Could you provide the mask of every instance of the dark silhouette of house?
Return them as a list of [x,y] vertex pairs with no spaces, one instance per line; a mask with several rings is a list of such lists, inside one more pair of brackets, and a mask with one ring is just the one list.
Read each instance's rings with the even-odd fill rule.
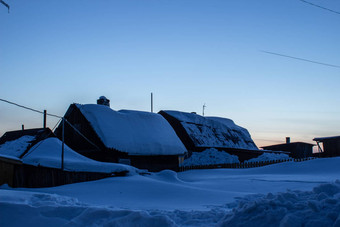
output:
[[[340,136],[335,136],[331,137],[324,137],[314,138],[313,141],[316,141],[318,146],[319,153],[315,154],[323,157],[333,157],[340,156]],[[323,149],[320,145],[321,142],[323,146]]]
[[[84,105],[78,104],[71,104],[64,117],[68,123],[64,123],[64,133],[65,143],[74,150],[83,155],[92,159],[105,162],[112,162],[128,164],[141,169],[147,169],[150,171],[157,171],[165,169],[171,169],[176,170],[183,160],[187,150],[178,137],[170,125],[161,115],[147,112],[125,110],[115,111],[110,108],[108,102],[97,101],[100,104],[88,104]],[[62,124],[60,124],[54,132],[60,139],[62,136]]]
[[302,142],[290,142],[290,138],[288,136],[286,139],[286,143],[267,146],[260,147],[266,150],[277,151],[283,151],[290,152],[288,153],[290,157],[298,159],[312,157],[313,155],[313,146],[315,145],[311,144]]
[[192,152],[201,152],[207,149],[214,148],[218,150],[227,152],[230,154],[237,155],[241,162],[258,156],[264,152],[258,149],[251,137],[248,131],[244,128],[237,125],[230,119],[215,117],[204,117],[194,113],[187,113],[185,112],[164,110],[159,112],[170,124],[189,152],[189,157]]

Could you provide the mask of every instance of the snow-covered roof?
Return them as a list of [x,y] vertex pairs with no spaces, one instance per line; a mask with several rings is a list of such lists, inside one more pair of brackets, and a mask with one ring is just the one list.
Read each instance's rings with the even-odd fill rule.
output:
[[87,104],[86,105],[76,104],[76,105],[84,116],[90,123],[93,128],[106,147],[115,149],[133,155],[181,155],[187,152],[186,149],[170,125],[161,115],[148,112],[125,110],[115,111],[108,107],[103,105]]
[[322,137],[314,138],[313,141],[324,142],[322,141],[329,140],[340,139],[340,136],[332,136],[330,137]]
[[35,138],[35,136],[26,135],[14,140],[5,142],[5,143],[0,145],[0,155],[3,156],[10,156],[18,158],[26,151],[28,147]]
[[[22,148],[29,143],[29,139],[26,135],[15,140],[6,143],[0,146],[0,158],[11,160],[19,161],[25,164],[36,166],[40,166],[52,168],[61,168],[61,161],[62,143],[59,139],[54,137],[48,138],[39,142],[29,149],[27,153],[21,158],[18,157],[21,155]],[[112,173],[122,172],[126,171],[131,173],[136,171],[136,169],[132,167],[120,164],[99,162],[85,157],[81,155],[74,151],[65,144],[64,151],[64,170],[68,171],[85,172],[89,172]]]
[[205,117],[192,113],[188,113],[176,111],[162,111],[167,114],[177,119],[185,129],[189,136],[197,147],[209,147],[232,148],[254,150],[258,150],[249,133],[246,129],[235,124],[231,119],[216,117]]

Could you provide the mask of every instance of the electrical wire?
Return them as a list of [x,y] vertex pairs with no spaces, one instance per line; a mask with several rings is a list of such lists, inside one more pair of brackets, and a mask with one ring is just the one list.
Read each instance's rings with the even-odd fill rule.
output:
[[[1,101],[17,106],[25,109],[30,110],[34,112],[41,113],[39,114],[44,114],[44,112],[42,111],[37,110],[32,108],[21,105],[7,100],[3,99],[0,98],[0,102]],[[58,118],[64,118],[62,117],[57,115],[46,113],[46,115]]]
[[298,0],[300,1],[307,4],[320,8],[324,10],[331,11],[329,12],[335,13],[340,15],[340,12],[327,8],[319,5],[315,4],[314,3],[303,0]]
[[302,58],[296,57],[291,56],[278,53],[266,51],[261,50],[261,52],[273,55],[289,58],[293,59],[307,62],[317,64],[326,66],[331,67],[340,68],[340,66],[338,65],[329,64],[315,61],[310,60]]

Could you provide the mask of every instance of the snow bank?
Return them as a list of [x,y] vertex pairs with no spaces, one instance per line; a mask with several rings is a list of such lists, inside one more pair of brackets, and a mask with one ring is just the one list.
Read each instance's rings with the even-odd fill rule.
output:
[[125,110],[115,111],[106,106],[91,104],[83,105],[77,104],[77,106],[92,126],[105,145],[109,148],[113,148],[131,155],[178,155],[186,153],[186,149],[169,124],[161,115],[153,113],[138,111],[131,111]]
[[[64,151],[64,168],[66,171],[89,172],[100,172],[107,173],[120,172],[127,171],[131,173],[135,172],[135,169],[132,167],[120,164],[99,162],[85,157],[81,155],[74,151],[65,144]],[[48,138],[33,146],[22,159],[23,163],[35,166],[39,166],[55,168],[61,168],[61,161],[62,143],[59,139],[55,138]]]
[[234,155],[230,155],[229,153],[222,151],[218,151],[217,149],[211,148],[212,149],[208,149],[201,152],[193,152],[191,157],[185,160],[182,164],[182,166],[190,166],[209,165],[219,164],[232,163],[239,163],[238,157]]
[[256,158],[251,159],[244,162],[261,162],[270,161],[279,160],[283,160],[292,159],[288,156],[290,155],[285,154],[269,153],[263,153],[263,154]]
[[239,198],[233,203],[228,204],[205,211],[185,211],[177,210],[173,211],[151,210],[140,210],[118,209],[113,207],[93,206],[87,204],[81,203],[76,199],[68,197],[44,193],[24,192],[17,193],[7,190],[1,190],[0,205],[0,226],[22,226],[24,222],[28,226],[145,226],[162,226],[166,227],[179,226],[296,226],[340,226],[340,180],[334,183],[322,184],[316,187],[311,191],[289,191],[281,193],[270,193],[266,195],[252,195]]
[[257,168],[243,169],[226,169],[194,170],[177,173],[168,170],[148,175],[136,175],[125,177],[118,177],[48,188],[13,189],[3,185],[0,189],[0,226],[89,226],[117,226],[121,223],[126,226],[240,226],[339,226],[339,193],[340,182],[336,180],[340,175],[340,157],[318,159],[301,162],[289,162]]
[[162,111],[173,117],[180,121],[182,125],[196,146],[201,147],[214,147],[235,148],[253,150],[258,150],[249,133],[246,129],[241,127],[237,125],[230,119],[215,117],[205,117],[195,114],[176,111]]
[[219,224],[221,226],[340,226],[340,181],[336,181],[335,183],[329,184],[323,184],[314,188],[313,191],[291,191],[275,194],[270,193],[266,195],[249,196],[239,199],[236,208],[234,208],[232,212],[227,214]]
[[12,157],[11,156],[18,158],[23,154],[31,143],[35,138],[36,137],[32,136],[26,135],[27,136],[23,136],[17,139],[12,141],[8,141],[3,144],[0,145],[0,156]]

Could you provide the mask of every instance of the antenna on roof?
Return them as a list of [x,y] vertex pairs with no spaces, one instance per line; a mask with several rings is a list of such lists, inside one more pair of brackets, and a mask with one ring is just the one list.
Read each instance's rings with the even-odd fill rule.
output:
[[204,116],[205,112],[206,105],[205,104],[204,102],[202,115]]

